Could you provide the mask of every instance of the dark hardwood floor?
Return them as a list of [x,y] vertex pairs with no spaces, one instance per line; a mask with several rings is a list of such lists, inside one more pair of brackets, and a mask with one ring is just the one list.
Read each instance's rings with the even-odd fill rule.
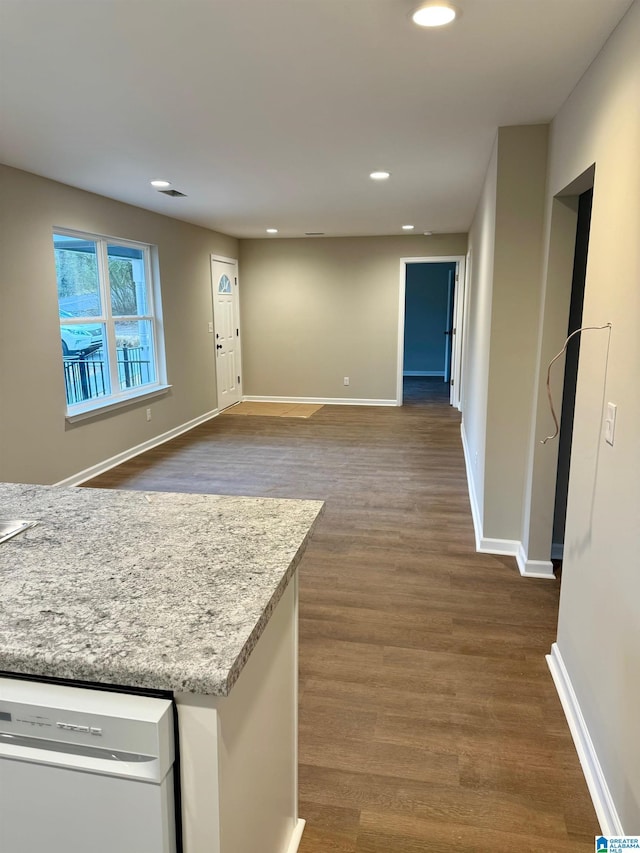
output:
[[325,499],[327,509],[300,565],[300,815],[308,821],[299,853],[443,853],[451,850],[477,853],[591,853],[598,826],[571,738],[544,657],[555,639],[558,603],[557,582],[520,578],[513,559],[476,554],[459,429],[459,413],[449,407],[442,381],[408,380],[403,408],[326,406],[308,420],[223,415],[85,484],[94,487],[197,492]]

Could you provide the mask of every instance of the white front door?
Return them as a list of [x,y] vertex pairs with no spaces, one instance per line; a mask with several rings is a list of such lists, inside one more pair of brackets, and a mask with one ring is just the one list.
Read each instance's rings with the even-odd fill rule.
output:
[[240,401],[242,396],[241,379],[239,300],[237,261],[211,256],[214,321],[214,340],[216,365],[217,399],[218,410],[222,410]]

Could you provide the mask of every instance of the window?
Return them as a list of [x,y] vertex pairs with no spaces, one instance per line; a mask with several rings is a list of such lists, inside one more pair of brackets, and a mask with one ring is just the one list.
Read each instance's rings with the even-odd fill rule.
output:
[[231,282],[227,275],[223,274],[219,281],[218,289],[218,293],[223,294],[228,294],[232,293]]
[[149,245],[72,232],[56,231],[53,236],[60,321],[60,332],[67,407],[70,416],[128,400],[160,389],[158,356],[160,328],[154,306],[151,267],[151,249]]

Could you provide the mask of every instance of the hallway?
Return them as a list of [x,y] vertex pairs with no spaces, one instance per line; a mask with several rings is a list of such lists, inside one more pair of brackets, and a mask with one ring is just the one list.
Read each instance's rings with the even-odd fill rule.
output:
[[438,853],[454,850],[466,853],[591,852],[598,827],[579,764],[544,657],[555,638],[559,589],[554,581],[521,579],[513,559],[476,554],[460,436],[460,415],[448,405],[448,388],[441,380],[409,381],[403,408],[326,406],[307,420],[223,415],[85,484],[96,487],[325,499],[327,506],[300,566],[300,816],[308,820],[299,853]]

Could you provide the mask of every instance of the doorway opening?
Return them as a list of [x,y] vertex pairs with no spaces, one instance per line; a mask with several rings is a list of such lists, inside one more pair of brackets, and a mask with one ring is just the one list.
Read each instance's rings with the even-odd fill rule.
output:
[[[551,559],[561,564],[563,555],[571,455],[580,344],[580,335],[576,335],[569,343],[566,351],[559,439],[553,523]],[[592,186],[577,197],[577,221],[567,334],[568,336],[581,327],[582,322],[589,240],[593,192]]]
[[440,393],[445,389],[451,405],[461,408],[460,392],[465,271],[465,258],[461,256],[441,257],[401,258],[399,298],[398,362],[396,405],[402,405],[407,391],[407,397],[433,389]]

